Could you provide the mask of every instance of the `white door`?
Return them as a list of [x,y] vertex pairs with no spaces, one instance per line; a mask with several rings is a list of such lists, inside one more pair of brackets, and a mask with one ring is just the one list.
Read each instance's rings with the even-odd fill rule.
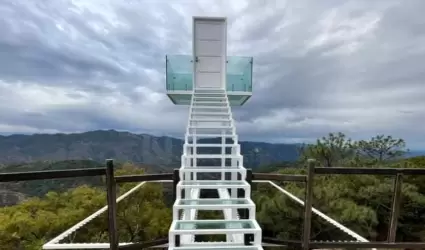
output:
[[207,20],[195,20],[194,39],[195,70],[195,83],[197,88],[224,88],[224,75],[226,51],[225,42],[226,42],[225,35],[225,25],[224,21],[214,20],[211,21]]

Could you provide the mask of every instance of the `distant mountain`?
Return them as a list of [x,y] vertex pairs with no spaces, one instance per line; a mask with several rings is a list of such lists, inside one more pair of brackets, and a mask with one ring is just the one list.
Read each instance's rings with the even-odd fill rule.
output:
[[[90,132],[70,134],[45,134],[0,136],[0,164],[22,163],[35,161],[90,160],[101,162],[108,158],[110,158],[120,161],[131,161],[136,163],[152,165],[160,167],[179,167],[184,140],[168,137],[158,137],[145,134],[134,134],[127,132],[120,132],[112,130],[104,131],[100,130]],[[250,142],[240,142],[242,154],[244,155],[244,163],[246,167],[255,167],[268,164],[285,161],[295,161],[298,157],[297,145],[293,144],[275,144],[259,142]],[[209,140],[212,141],[220,140],[217,138]]]
[[425,150],[412,150],[408,152],[407,152],[405,156],[408,158],[412,157],[421,156],[425,156]]

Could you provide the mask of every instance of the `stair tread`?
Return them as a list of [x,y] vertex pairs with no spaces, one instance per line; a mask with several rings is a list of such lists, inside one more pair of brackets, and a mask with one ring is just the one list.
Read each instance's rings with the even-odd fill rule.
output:
[[223,242],[223,243],[221,246],[219,242],[213,246],[200,246],[202,245],[196,246],[190,246],[178,247],[170,248],[168,249],[177,250],[219,250],[223,249],[234,250],[260,250],[264,249],[262,247],[254,246],[238,246],[228,245],[228,243],[227,242]]
[[230,115],[230,113],[226,112],[193,112],[190,114],[194,115],[198,115],[202,114],[207,115]]
[[[171,229],[177,233],[180,231],[196,231],[196,233],[200,233],[205,232],[209,234],[225,233],[227,231],[240,230],[238,231],[251,232],[259,230],[258,224],[255,219],[249,220],[251,219],[229,220],[217,219],[219,220],[193,220],[189,221],[185,220],[181,220],[175,221],[174,227]],[[197,227],[196,229],[188,228],[192,226]],[[202,229],[198,228],[201,225]]]
[[184,157],[191,158],[223,158],[242,158],[242,155],[224,154],[223,156],[220,152],[220,154],[205,154],[187,155],[183,155]]
[[189,128],[192,129],[231,129],[234,127],[232,126],[219,126],[215,125],[207,126],[203,125],[205,126],[194,125],[190,125]]
[[209,104],[227,104],[227,102],[225,101],[194,101],[193,103]]
[[181,181],[176,185],[181,186],[194,186],[198,187],[205,186],[216,186],[219,188],[223,188],[228,186],[232,187],[239,186],[250,186],[250,185],[247,181],[243,180],[230,181],[214,180],[198,180],[194,181],[190,180],[191,181],[182,180],[184,181]]
[[224,147],[222,146],[227,147],[237,147],[240,145],[238,144],[222,144],[218,143],[216,144],[210,143],[212,144],[203,143],[199,143],[195,144],[191,143],[189,143],[184,145],[191,147],[192,147],[196,145],[198,147]]
[[222,119],[212,118],[208,118],[206,119],[190,119],[190,122],[232,122],[232,119]]
[[210,105],[201,104],[203,105],[192,105],[192,109],[219,109],[223,110],[225,109],[229,109],[229,107],[225,105],[214,105],[208,104]]
[[239,172],[246,173],[247,170],[245,168],[241,167],[237,166],[239,167],[234,167],[228,168],[230,167],[209,168],[205,168],[191,167],[184,167],[179,170],[182,172],[189,172],[208,173],[220,173],[225,172],[229,173],[234,172]]
[[[225,167],[221,166],[197,166],[192,168],[202,170],[205,170],[203,169],[208,170],[216,169],[221,170],[230,170],[240,168],[246,169],[242,166],[223,166]],[[190,168],[188,167],[182,167],[185,169]]]
[[192,137],[236,137],[236,135],[230,134],[223,134],[225,135],[219,134],[188,134],[185,136]]
[[174,205],[182,208],[191,206],[208,207],[215,206],[223,208],[224,207],[250,207],[255,206],[255,205],[251,199],[247,198],[219,199],[221,198],[212,199],[208,199],[204,198],[202,199],[180,199],[176,201]]

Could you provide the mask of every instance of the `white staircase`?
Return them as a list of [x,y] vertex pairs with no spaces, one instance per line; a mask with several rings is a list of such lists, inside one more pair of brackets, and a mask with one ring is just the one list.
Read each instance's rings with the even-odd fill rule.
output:
[[[176,200],[173,207],[173,220],[169,232],[169,250],[234,249],[261,250],[261,229],[255,219],[255,205],[251,199],[251,187],[246,180],[246,170],[243,166],[243,158],[241,154],[235,127],[226,91],[222,89],[194,89],[191,103],[183,153],[181,160],[180,181],[177,185]],[[218,220],[207,220],[197,219],[198,210],[214,210],[223,211],[224,219]],[[195,242],[195,235],[226,235],[226,242]],[[201,189],[213,189],[217,191],[219,198],[200,198]],[[249,218],[240,219],[237,209],[248,209]],[[251,245],[245,245],[244,234],[254,235],[249,241]],[[238,189],[245,190],[242,198],[238,197]],[[199,139],[205,139],[200,143]]]

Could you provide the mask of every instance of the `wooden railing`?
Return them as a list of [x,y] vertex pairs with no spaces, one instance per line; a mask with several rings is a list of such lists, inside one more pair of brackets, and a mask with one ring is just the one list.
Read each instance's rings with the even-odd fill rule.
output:
[[[263,242],[275,245],[290,246],[294,249],[340,248],[348,249],[357,248],[374,248],[397,249],[403,248],[416,249],[425,249],[425,242],[395,242],[397,225],[401,199],[402,180],[404,175],[425,175],[425,169],[395,168],[343,168],[315,167],[315,161],[309,160],[307,168],[308,170],[306,175],[293,175],[262,173],[254,173],[248,168],[247,180],[250,184],[253,181],[285,181],[304,182],[306,186],[305,191],[304,212],[303,233],[301,241],[291,241],[268,238],[264,237]],[[353,175],[390,175],[395,177],[394,182],[394,188],[389,231],[388,232],[388,240],[385,242],[323,242],[310,240],[312,211],[314,177],[318,175],[341,175],[345,175],[349,174]],[[143,182],[168,180],[173,182],[173,197],[175,200],[176,192],[176,186],[179,180],[179,170],[175,169],[172,173],[114,176],[114,164],[112,160],[107,160],[105,167],[86,169],[60,170],[41,171],[10,173],[0,173],[0,183],[5,182],[27,181],[32,180],[52,179],[89,176],[106,176],[109,242],[111,250],[124,249],[140,249],[167,244],[168,238],[119,246],[119,238],[117,233],[116,210],[116,188],[117,183],[130,182]],[[245,244],[250,244],[246,239]]]

